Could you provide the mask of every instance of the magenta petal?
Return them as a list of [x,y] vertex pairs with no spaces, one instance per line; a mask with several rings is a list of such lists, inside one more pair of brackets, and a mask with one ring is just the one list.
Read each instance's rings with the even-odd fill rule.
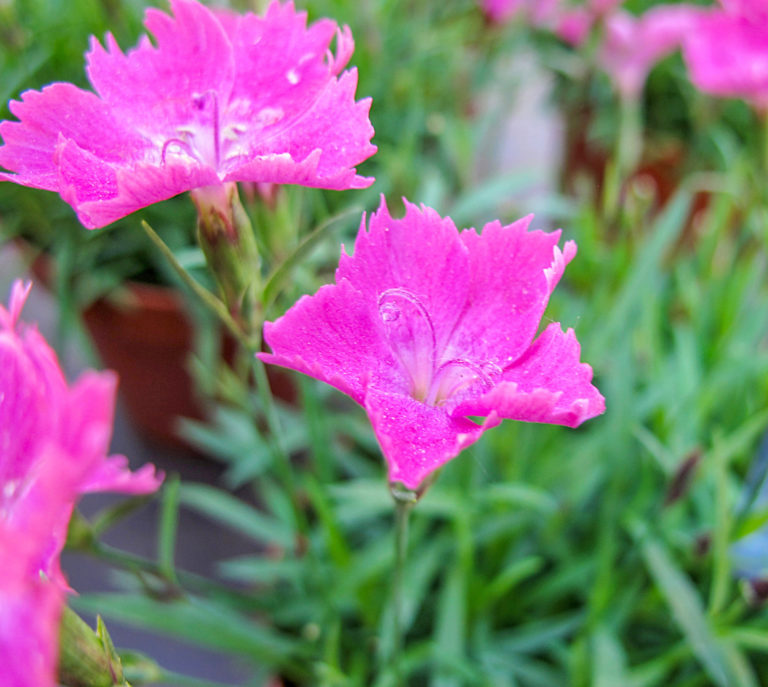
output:
[[0,329],[0,445],[3,449],[0,459],[0,484],[16,483],[24,477],[46,440],[49,431],[59,432],[63,422],[63,407],[66,394],[66,384],[54,352],[34,328],[20,326],[21,332],[16,331],[16,321],[28,291],[21,288],[21,282],[15,282],[9,312],[0,306],[0,312],[3,316]]
[[620,10],[609,15],[605,22],[605,34],[599,57],[601,65],[613,79],[618,89],[625,97],[636,98],[640,96],[649,72],[656,62],[680,47],[684,38],[698,32],[698,24],[703,14],[702,8],[685,4],[675,5],[662,5],[650,9],[639,17]]
[[533,339],[552,291],[562,275],[565,265],[575,256],[576,248],[573,242],[566,243],[564,253],[556,246],[561,232],[527,231],[533,216],[529,216],[503,227],[498,221],[487,224],[480,234],[472,229],[461,232],[461,238],[469,253],[470,290],[461,320],[450,341],[451,357],[467,357],[492,363],[503,369],[522,354]]
[[694,30],[688,33],[683,44],[684,54],[691,80],[698,89],[719,96],[743,98],[758,108],[768,108],[768,33],[765,28],[768,21],[768,8],[765,3],[745,1],[726,3],[726,11],[714,11],[700,18]]
[[214,91],[222,101],[228,98],[234,81],[235,65],[231,43],[213,12],[200,3],[186,0],[171,0],[172,17],[152,7],[146,11],[145,27],[155,36],[157,48],[145,38],[127,55],[123,54],[111,34],[107,38],[107,51],[93,38],[87,58],[87,74],[98,95],[127,121],[150,123],[160,117],[185,118],[191,110],[190,95]]
[[118,168],[105,164],[69,141],[58,150],[60,170],[58,189],[63,199],[73,207],[83,225],[90,229],[102,227],[141,208],[172,197],[190,189],[219,184],[219,179],[214,169],[197,164],[170,160],[165,165],[139,164],[132,167]]
[[131,472],[128,465],[128,458],[118,455],[105,458],[82,485],[82,493],[101,492],[116,492],[130,494],[147,494],[155,492],[161,486],[164,476],[162,472],[157,472],[154,466],[150,464],[146,464],[136,471]]
[[382,335],[376,313],[366,298],[343,279],[338,285],[325,285],[312,297],[302,297],[290,311],[273,323],[267,322],[264,328],[264,339],[276,354],[261,353],[258,357],[265,362],[279,365],[299,371],[327,382],[350,396],[360,404],[364,402],[366,386],[373,381],[379,384],[392,384],[391,379],[400,374]]
[[571,328],[563,333],[558,323],[553,323],[540,335],[527,352],[503,373],[502,381],[487,393],[479,397],[462,399],[450,410],[453,416],[483,416],[496,413],[499,417],[525,421],[561,424],[573,427],[605,411],[605,399],[592,384],[592,367],[579,361],[580,347]]
[[142,136],[125,128],[123,124],[97,96],[65,83],[57,83],[46,87],[41,91],[25,91],[21,101],[12,101],[9,108],[21,122],[0,122],[0,129],[5,145],[0,148],[0,165],[16,174],[0,174],[0,178],[29,186],[55,191],[59,189],[58,168],[55,153],[62,140],[72,142],[106,164],[126,164],[143,156],[148,144]]
[[[55,687],[58,644],[59,621],[64,595],[60,587],[36,573],[34,566],[34,549],[29,546],[28,533],[12,531],[0,521],[0,616],[0,683],[5,687]],[[12,552],[13,556],[6,556],[1,552]]]
[[[301,104],[293,114],[281,107],[282,117],[267,127],[256,127],[244,134],[242,145],[248,148],[248,154],[232,160],[225,180],[283,183],[291,183],[340,190],[350,188],[364,188],[373,184],[373,178],[357,176],[354,167],[376,152],[376,146],[369,143],[374,132],[368,117],[371,99],[355,102],[354,98],[357,81],[357,71],[351,68],[337,80],[329,81],[313,102]],[[339,118],[345,123],[339,128]]]
[[370,303],[377,304],[382,294],[395,287],[410,292],[429,313],[438,349],[444,346],[454,327],[461,312],[461,306],[466,298],[469,277],[467,251],[460,240],[456,227],[450,218],[443,219],[431,207],[418,207],[405,201],[406,215],[401,219],[393,219],[382,197],[379,209],[371,215],[367,233],[364,216],[355,244],[353,257],[342,252],[336,275],[337,280],[346,279],[368,297]]
[[365,407],[387,462],[390,483],[400,482],[410,489],[416,489],[425,477],[457,455],[464,449],[476,441],[486,429],[499,423],[499,419],[491,414],[482,426],[461,417],[452,417],[442,408],[427,405],[401,394],[369,389],[365,399]]

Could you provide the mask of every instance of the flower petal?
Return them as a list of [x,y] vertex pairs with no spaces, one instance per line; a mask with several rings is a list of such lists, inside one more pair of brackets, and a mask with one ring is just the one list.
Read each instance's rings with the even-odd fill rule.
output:
[[387,346],[373,307],[365,296],[358,291],[345,279],[337,285],[325,285],[313,296],[304,296],[282,317],[273,323],[267,322],[264,328],[264,340],[277,353],[273,354],[262,353],[257,356],[265,362],[284,366],[322,380],[349,395],[360,404],[364,402],[366,386],[372,382],[380,385],[405,387],[400,370]]
[[288,104],[276,99],[272,105],[255,112],[257,122],[267,109],[275,122],[266,126],[247,126],[239,146],[243,148],[243,154],[227,162],[225,180],[282,183],[292,183],[340,190],[350,188],[364,188],[373,184],[373,178],[358,176],[354,167],[375,153],[377,148],[369,142],[374,132],[368,117],[371,100],[354,101],[358,73],[352,69],[342,74],[338,80],[329,81],[313,101],[303,103],[292,111],[287,108]]
[[106,36],[107,50],[94,38],[87,56],[87,74],[92,85],[102,99],[125,121],[151,129],[156,128],[158,122],[169,121],[180,123],[192,117],[191,99],[194,94],[201,95],[213,91],[222,103],[229,97],[235,77],[234,56],[231,43],[214,13],[200,3],[187,0],[171,0],[172,17],[152,7],[146,11],[145,26],[155,37],[157,48],[144,36],[136,48],[124,54],[111,35]]
[[395,287],[406,290],[415,296],[429,314],[434,331],[437,350],[442,350],[456,323],[468,291],[468,269],[467,252],[451,219],[441,217],[431,208],[417,206],[405,201],[406,215],[398,220],[392,218],[382,197],[380,208],[370,217],[369,230],[365,232],[365,216],[361,224],[352,256],[342,252],[336,275],[337,280],[347,279],[374,304],[378,303],[381,294]]
[[66,392],[66,384],[57,362],[55,354],[35,329],[23,327],[20,334],[12,329],[0,328],[0,445],[2,449],[0,456],[0,485],[18,484],[30,468],[50,430],[58,432],[63,423],[62,400]]
[[560,232],[526,231],[533,216],[529,216],[503,227],[498,221],[487,224],[481,233],[469,228],[461,233],[461,239],[469,253],[470,288],[465,309],[450,342],[450,357],[490,362],[503,369],[525,352],[535,334],[552,291],[559,280],[566,265],[575,256],[576,248],[574,242],[566,242],[563,252],[557,247]]
[[451,416],[443,408],[426,405],[407,396],[371,388],[365,398],[365,407],[388,465],[390,483],[400,482],[410,489],[416,489],[425,477],[459,454],[464,449],[476,441],[486,429],[500,422],[492,413],[481,426],[465,418]]
[[579,362],[580,348],[572,329],[562,332],[558,322],[549,325],[524,355],[503,372],[503,381],[481,397],[459,399],[449,411],[454,416],[489,416],[496,413],[499,417],[525,421],[559,424],[575,427],[585,420],[603,413],[605,409],[605,399],[591,383],[593,369],[587,364]]
[[698,89],[715,95],[729,97],[741,97],[761,108],[768,106],[768,35],[765,29],[768,14],[763,3],[762,14],[758,3],[729,3],[729,7],[733,12],[712,12],[700,18],[694,31],[689,32],[683,43],[683,50],[691,81]]
[[135,494],[155,492],[161,485],[163,477],[162,473],[155,475],[155,467],[149,463],[133,473],[128,469],[128,460],[123,456],[107,456],[113,425],[117,386],[117,375],[110,371],[99,372],[87,371],[75,383],[69,393],[67,421],[58,445],[70,455],[82,460],[93,460],[93,467],[84,477],[78,487],[79,493],[106,491]]
[[55,687],[57,682],[55,678],[58,650],[59,619],[64,599],[64,593],[61,587],[41,577],[34,568],[35,552],[29,545],[29,538],[33,534],[14,531],[0,521],[0,614],[0,683],[6,687]]
[[102,227],[139,209],[195,188],[221,183],[214,169],[194,162],[171,159],[159,165],[144,163],[129,166],[111,165],[100,160],[69,140],[59,146],[56,157],[59,165],[59,176],[58,189],[63,199],[73,207],[84,226],[91,229]]
[[[55,83],[39,91],[25,91],[21,101],[10,102],[11,112],[22,121],[16,122],[7,121],[0,123],[0,130],[4,143],[0,150],[0,165],[16,174],[0,174],[0,179],[52,191],[60,190],[59,172],[55,152],[63,140],[72,142],[106,165],[117,163],[124,165],[143,159],[149,144],[143,137],[127,129],[123,124],[97,96],[67,83]],[[102,176],[96,171],[95,177]]]

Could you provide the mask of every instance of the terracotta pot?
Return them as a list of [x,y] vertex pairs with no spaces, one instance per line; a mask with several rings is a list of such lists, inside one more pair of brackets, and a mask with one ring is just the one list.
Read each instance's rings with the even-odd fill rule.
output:
[[[84,321],[105,366],[116,371],[120,378],[119,388],[128,413],[138,429],[151,438],[172,445],[184,445],[177,432],[178,419],[183,417],[197,419],[204,418],[203,408],[195,393],[194,382],[187,367],[193,347],[194,331],[182,298],[170,287],[128,281],[123,287],[121,298],[99,299],[83,312]],[[296,388],[290,376],[271,366],[268,370],[269,383],[275,396],[291,404],[296,401]],[[222,348],[224,360],[231,365],[237,345],[230,337],[224,337]]]
[[118,299],[99,299],[83,312],[83,319],[105,366],[116,371],[120,379],[119,389],[127,411],[137,428],[153,439],[172,444],[181,443],[176,430],[177,418],[184,417],[202,419],[203,411],[195,397],[192,380],[186,368],[187,359],[192,348],[193,332],[181,298],[170,288],[130,281],[123,289],[124,295]]

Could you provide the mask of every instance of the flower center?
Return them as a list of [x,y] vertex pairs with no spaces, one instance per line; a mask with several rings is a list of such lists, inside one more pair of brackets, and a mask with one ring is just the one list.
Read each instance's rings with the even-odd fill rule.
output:
[[242,103],[230,103],[225,112],[221,111],[218,94],[215,90],[210,89],[202,94],[193,94],[191,101],[191,115],[187,123],[175,128],[175,135],[162,139],[161,154],[161,163],[166,164],[169,155],[180,157],[220,170],[222,164],[234,158],[247,155],[248,151],[240,142],[247,129],[244,123],[226,123],[226,120],[234,118],[237,122],[250,122],[249,126],[265,127],[283,118],[283,111],[272,108],[265,108],[255,116],[242,111]]
[[394,355],[408,375],[410,384],[409,394],[415,399],[432,406],[442,405],[451,397],[476,387],[481,394],[493,387],[495,378],[502,372],[493,362],[480,364],[463,358],[455,358],[441,362],[437,349],[435,330],[428,311],[419,297],[406,288],[392,288],[380,293],[378,300],[378,311],[384,326],[386,338]]
[[211,89],[202,94],[193,94],[192,99],[192,109],[194,116],[188,125],[176,128],[178,136],[168,139],[163,143],[161,157],[164,164],[169,154],[185,156],[218,169],[221,157],[221,127],[218,94]]

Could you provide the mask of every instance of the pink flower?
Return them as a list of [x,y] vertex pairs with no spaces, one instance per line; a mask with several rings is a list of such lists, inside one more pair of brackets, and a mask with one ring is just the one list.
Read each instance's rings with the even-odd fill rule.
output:
[[[252,14],[215,13],[194,0],[171,0],[173,18],[155,9],[147,9],[145,25],[155,37],[157,48],[144,35],[136,48],[124,55],[110,34],[105,48],[93,38],[87,58],[87,73],[95,94],[66,83],[55,83],[39,91],[27,91],[9,107],[20,122],[2,122],[0,129],[5,144],[0,150],[0,164],[13,173],[0,173],[0,179],[60,193],[88,228],[99,228],[140,208],[188,190],[238,181],[290,183],[334,189],[363,188],[374,180],[356,175],[354,166],[375,153],[368,114],[370,99],[355,102],[356,70],[343,71],[354,49],[349,27],[339,30],[332,20],[323,19],[306,28],[306,13],[295,11],[292,3],[272,2],[263,18]],[[328,49],[335,35],[336,55]]]
[[482,0],[482,6],[483,10],[491,20],[499,23],[507,21],[521,11],[526,10],[530,0]]
[[743,98],[759,109],[768,109],[768,0],[723,0],[724,10],[710,12],[700,18],[695,31],[689,33],[684,43],[684,54],[691,80],[698,89],[718,96]]
[[58,631],[58,621],[67,585],[58,563],[72,510],[80,494],[95,491],[116,491],[135,494],[156,491],[162,479],[150,464],[131,474],[124,456],[107,456],[117,383],[113,373],[87,372],[71,387],[66,384],[55,354],[35,328],[17,321],[31,286],[14,283],[9,308],[0,307],[0,684],[16,687],[53,685]]
[[502,22],[522,13],[531,26],[553,32],[564,41],[575,47],[581,45],[586,39],[595,23],[602,17],[610,13],[623,0],[588,0],[584,2],[563,2],[563,0],[483,0],[482,4],[485,12],[493,21]]
[[636,98],[640,96],[649,72],[658,61],[678,48],[686,36],[695,31],[703,12],[699,7],[682,4],[653,7],[638,18],[621,9],[607,17],[605,24],[605,34],[599,57],[601,65],[612,77],[618,89],[625,97]]
[[556,24],[554,30],[556,35],[565,42],[574,47],[581,45],[588,37],[594,22],[594,17],[587,8],[576,8],[563,12],[556,20]]
[[[557,245],[560,233],[527,232],[530,216],[505,227],[498,221],[487,224],[480,234],[472,228],[459,233],[450,218],[441,218],[433,209],[407,204],[404,219],[392,219],[383,200],[378,211],[372,215],[368,232],[363,218],[352,257],[342,253],[334,284],[322,287],[314,296],[303,296],[281,319],[265,325],[265,338],[274,353],[259,355],[263,361],[288,367],[325,381],[352,397],[366,409],[389,467],[389,480],[415,489],[428,475],[478,439],[484,430],[499,423],[502,418],[575,426],[604,411],[604,399],[591,382],[592,368],[579,362],[580,347],[571,329],[564,333],[558,323],[551,324],[534,340],[545,306],[566,265],[576,253],[575,243],[568,241],[562,252]],[[487,417],[481,426],[470,420],[471,415]]]

